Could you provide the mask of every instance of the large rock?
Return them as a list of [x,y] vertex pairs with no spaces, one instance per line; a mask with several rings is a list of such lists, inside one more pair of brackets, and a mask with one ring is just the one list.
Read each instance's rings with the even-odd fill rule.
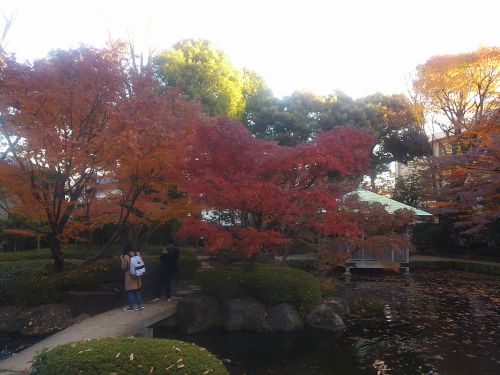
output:
[[288,304],[283,303],[283,304],[276,305],[269,308],[268,313],[267,320],[269,324],[274,331],[287,332],[303,329],[303,322],[301,318],[296,309],[292,306]]
[[57,331],[67,327],[73,323],[73,314],[70,308],[63,304],[48,304],[25,310],[16,316],[16,323],[18,326],[18,332],[24,336],[43,335]]
[[338,315],[343,318],[350,314],[350,310],[348,302],[343,298],[341,297],[329,297],[323,302],[333,308]]
[[336,309],[330,305],[324,303],[317,306],[312,310],[309,313],[306,317],[306,324],[311,327],[321,329],[337,332],[345,331],[346,327],[341,317],[336,313]]
[[266,309],[264,305],[259,302],[252,299],[234,299],[223,302],[221,309],[222,320],[224,329],[229,331],[244,330],[260,333],[271,332],[272,328],[266,320]]
[[220,314],[218,302],[214,297],[204,294],[192,294],[182,299],[178,302],[177,309],[178,324],[181,331],[188,334],[205,332],[220,327]]

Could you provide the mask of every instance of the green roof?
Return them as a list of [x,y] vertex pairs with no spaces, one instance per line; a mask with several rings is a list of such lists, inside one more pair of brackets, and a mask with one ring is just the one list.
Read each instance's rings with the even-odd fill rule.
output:
[[375,202],[380,203],[385,206],[386,210],[391,213],[399,209],[407,209],[412,211],[418,216],[432,216],[432,214],[422,210],[413,207],[394,200],[367,190],[359,189],[349,194],[357,194],[360,200],[368,202]]

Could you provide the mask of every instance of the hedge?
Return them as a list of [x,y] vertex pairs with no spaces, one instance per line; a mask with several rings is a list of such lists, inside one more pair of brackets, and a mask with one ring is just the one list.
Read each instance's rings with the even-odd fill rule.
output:
[[[11,278],[0,284],[0,303],[8,303],[13,302],[23,305],[37,305],[60,301],[63,292],[79,290],[94,290],[105,284],[116,283],[123,283],[123,272],[120,268],[120,258],[109,258],[96,261],[86,266],[80,266],[66,272],[59,274],[43,272],[38,268],[28,272],[24,269],[21,273],[11,269]],[[193,279],[200,266],[195,254],[191,252],[182,252],[179,261],[179,268],[178,279]],[[159,266],[158,256],[145,256],[144,260],[147,267],[147,273],[143,278],[145,288],[153,288]]]
[[203,291],[213,295],[219,299],[223,299],[239,297],[252,297],[268,305],[287,303],[294,305],[300,311],[308,311],[321,302],[321,290],[319,282],[312,274],[298,269],[268,264],[256,264],[254,270],[247,270],[243,264],[211,269],[199,273],[197,279]]
[[205,349],[195,345],[176,340],[164,339],[128,338],[108,338],[89,340],[60,346],[48,352],[44,352],[36,357],[32,367],[32,375],[53,375],[96,374],[172,374],[177,375],[192,374],[229,375],[227,371],[217,358]]

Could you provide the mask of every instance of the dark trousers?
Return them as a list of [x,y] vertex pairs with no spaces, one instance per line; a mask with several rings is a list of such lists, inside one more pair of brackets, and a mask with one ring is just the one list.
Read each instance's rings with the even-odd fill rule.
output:
[[169,272],[164,271],[160,271],[158,275],[156,286],[156,297],[161,298],[161,292],[163,287],[165,292],[165,296],[167,299],[171,298],[171,284],[172,274]]

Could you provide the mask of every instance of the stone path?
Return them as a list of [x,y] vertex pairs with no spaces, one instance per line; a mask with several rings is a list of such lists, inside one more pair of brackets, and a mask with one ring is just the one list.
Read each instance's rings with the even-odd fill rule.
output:
[[122,308],[114,309],[98,315],[85,319],[80,322],[57,333],[1,362],[0,363],[0,374],[28,374],[35,354],[43,350],[49,350],[59,345],[83,340],[91,338],[102,338],[115,336],[148,336],[152,333],[148,327],[175,314],[176,310],[177,302],[173,301],[168,303],[165,300],[160,302],[150,303],[145,305],[145,309],[140,311],[126,312]]

